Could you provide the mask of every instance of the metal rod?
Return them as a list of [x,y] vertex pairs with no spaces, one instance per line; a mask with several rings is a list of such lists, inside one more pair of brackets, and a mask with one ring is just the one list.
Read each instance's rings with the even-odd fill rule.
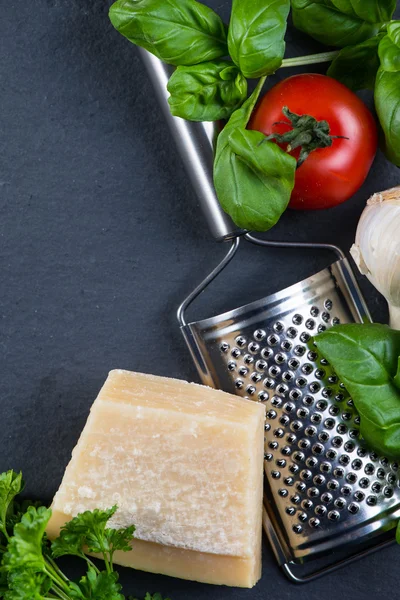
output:
[[300,242],[271,241],[262,239],[252,235],[251,233],[244,234],[244,238],[251,243],[265,247],[277,247],[296,248],[328,250],[333,252],[337,255],[339,259],[345,259],[345,254],[341,249],[335,245],[322,243]]
[[221,272],[230,262],[235,255],[238,249],[240,241],[240,238],[236,238],[231,241],[231,245],[229,250],[223,259],[205,279],[194,289],[180,305],[177,311],[177,318],[180,325],[182,327],[186,325],[185,312],[188,307],[199,295]]

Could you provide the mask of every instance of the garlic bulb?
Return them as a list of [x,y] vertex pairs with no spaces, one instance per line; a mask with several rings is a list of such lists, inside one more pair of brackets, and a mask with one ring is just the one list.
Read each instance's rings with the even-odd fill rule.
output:
[[390,315],[390,327],[400,330],[400,186],[381,193],[374,194],[368,201],[365,209],[362,214],[357,228],[355,244],[351,248],[351,254],[361,273],[366,275],[379,292],[387,299]]

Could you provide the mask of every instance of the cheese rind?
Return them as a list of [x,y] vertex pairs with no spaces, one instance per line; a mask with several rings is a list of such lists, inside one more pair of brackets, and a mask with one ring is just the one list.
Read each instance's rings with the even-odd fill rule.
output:
[[197,385],[170,379],[122,371],[112,371],[96,400],[53,503],[53,516],[48,529],[50,537],[56,536],[62,523],[84,510],[103,509],[118,504],[118,510],[110,522],[111,527],[125,527],[134,523],[136,528],[132,552],[115,554],[115,562],[144,570],[212,583],[252,587],[260,575],[264,420],[264,407],[260,404]]

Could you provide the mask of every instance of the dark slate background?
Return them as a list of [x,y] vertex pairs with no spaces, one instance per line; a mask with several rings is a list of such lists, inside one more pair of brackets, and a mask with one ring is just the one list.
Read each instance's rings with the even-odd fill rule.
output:
[[[51,501],[95,397],[109,370],[116,367],[198,380],[177,326],[174,313],[179,302],[220,258],[225,249],[210,238],[136,50],[110,26],[107,16],[109,0],[17,0],[2,3],[0,26],[0,304],[2,377],[0,381],[1,469],[23,469],[29,495]],[[279,572],[269,549],[265,548],[263,580],[253,591],[219,588],[121,569],[127,592],[140,596],[148,591],[160,591],[176,600],[199,599],[243,600],[321,598],[329,600],[351,594],[353,600],[362,600],[368,595],[389,596],[400,583],[398,548],[391,548],[317,582],[299,588],[289,583]],[[193,311],[193,317],[211,315],[282,288],[327,265],[330,258],[323,253],[261,250],[245,244],[229,270],[219,278]],[[288,212],[270,237],[339,243],[347,251],[351,245],[359,216],[369,194],[398,183],[398,171],[379,154],[365,185],[355,198],[338,208],[318,213]],[[288,57],[319,51],[318,44],[290,28],[288,35]],[[375,319],[386,321],[386,305],[366,281],[360,281]],[[229,2],[215,2],[211,4],[227,16]],[[289,72],[270,78],[269,85]]]

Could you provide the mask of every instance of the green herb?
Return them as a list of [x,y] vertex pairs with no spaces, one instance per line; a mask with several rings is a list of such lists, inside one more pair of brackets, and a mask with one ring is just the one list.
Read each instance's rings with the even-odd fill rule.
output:
[[192,121],[213,121],[228,118],[235,110],[241,106],[247,96],[247,82],[236,66],[227,61],[221,60],[190,66],[181,66],[176,69],[169,80],[167,88],[170,94],[169,103],[172,114]]
[[220,18],[213,10],[194,0],[118,0],[110,8],[109,16],[114,27],[131,42],[146,49],[165,62],[174,65],[192,65],[211,60],[227,55],[226,36],[226,30]]
[[333,61],[327,72],[328,75],[336,79],[354,91],[365,89],[374,89],[376,77],[380,64],[378,53],[379,44],[385,34],[381,33],[357,45],[344,48]]
[[286,208],[294,185],[294,178],[296,167],[296,160],[274,143],[266,141],[266,136],[259,132],[246,130],[246,126],[264,81],[260,80],[258,87],[240,109],[236,110],[218,137],[214,168],[214,182],[219,200],[224,210],[230,214],[237,225],[246,229],[267,230],[274,226]]
[[[0,596],[7,600],[46,600],[51,597],[66,600],[126,600],[118,580],[118,574],[113,567],[113,555],[116,550],[127,552],[131,550],[131,543],[134,532],[134,526],[120,529],[107,528],[107,523],[117,510],[116,506],[108,510],[87,511],[74,518],[61,529],[60,535],[51,545],[46,537],[45,531],[51,515],[51,510],[43,506],[32,505],[29,501],[18,502],[15,497],[23,488],[22,475],[9,471],[0,475],[0,526],[1,534],[0,557]],[[77,556],[85,561],[86,573],[77,581],[71,581],[60,569],[54,559],[65,555]],[[100,570],[83,551],[100,554],[103,558],[105,570]],[[147,594],[145,600],[163,600],[160,594],[153,595]]]
[[233,0],[228,36],[228,45],[230,56],[246,78],[257,78],[274,73],[281,65],[285,50],[285,44],[284,37],[286,32],[287,20],[290,8],[290,0]]
[[400,167],[400,21],[394,21],[387,27],[387,34],[381,41],[379,45],[379,56],[381,65],[378,71],[375,88],[375,106],[384,134],[384,151],[389,160]]
[[324,44],[342,47],[357,44],[377,34],[385,23],[391,19],[396,7],[396,0],[292,0],[293,22],[297,28]]
[[368,444],[378,452],[389,457],[400,458],[400,331],[394,331],[383,325],[375,324],[350,324],[336,326],[319,335],[315,339],[316,346],[331,365],[344,384],[354,401],[355,406],[361,418],[361,434]]

